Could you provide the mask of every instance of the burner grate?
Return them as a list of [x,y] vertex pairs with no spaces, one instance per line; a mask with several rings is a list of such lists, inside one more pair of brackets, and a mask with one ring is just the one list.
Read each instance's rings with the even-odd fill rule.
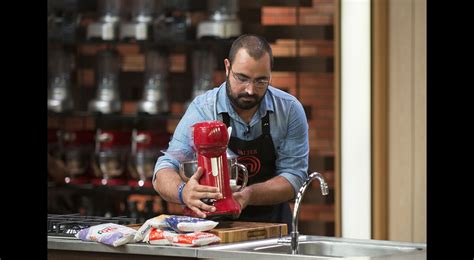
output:
[[48,214],[48,218],[47,222],[48,226],[47,231],[48,235],[72,237],[82,229],[95,225],[107,223],[114,223],[124,225],[136,224],[136,218],[130,218],[125,216],[111,217],[89,216],[82,216],[78,214],[70,214],[62,215],[52,214]]

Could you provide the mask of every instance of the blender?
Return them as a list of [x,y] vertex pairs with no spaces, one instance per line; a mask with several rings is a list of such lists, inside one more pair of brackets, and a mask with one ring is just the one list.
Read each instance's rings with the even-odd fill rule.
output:
[[93,112],[106,114],[117,113],[121,111],[121,104],[120,95],[118,87],[118,76],[120,68],[120,61],[117,52],[112,50],[102,50],[97,55],[97,87],[96,98],[90,101],[88,105],[89,111]]
[[191,99],[185,104],[185,107],[188,107],[190,102],[196,97],[204,93],[208,90],[212,89],[213,85],[213,74],[216,67],[216,59],[215,54],[211,51],[202,49],[193,51],[192,56],[193,83]]
[[101,16],[98,22],[91,23],[87,27],[87,39],[96,38],[103,40],[115,40],[117,37],[118,26],[120,19],[121,0],[99,0],[99,12]]
[[167,145],[170,139],[170,135],[167,133],[162,133],[155,131],[134,129],[132,132],[132,140],[131,153],[129,161],[129,168],[130,178],[128,182],[129,186],[142,187],[152,187],[152,182],[153,172],[156,161],[157,158],[163,154],[159,151]]
[[73,68],[73,58],[71,54],[66,52],[61,49],[50,50],[49,57],[50,81],[48,92],[48,110],[52,112],[60,113],[69,111],[73,109],[73,102],[71,90],[71,72]]
[[241,23],[237,16],[238,8],[238,0],[208,0],[208,9],[210,14],[208,19],[199,23],[197,30],[197,37],[198,39],[206,37],[213,38],[222,39],[226,39],[234,37],[238,37],[241,33]]
[[153,23],[153,37],[155,42],[161,42],[165,43],[174,42],[182,42],[195,37],[189,37],[189,35],[193,35],[190,28],[191,24],[191,17],[190,12],[187,11],[188,7],[190,1],[176,0],[172,1],[159,1],[157,5],[157,16]]
[[125,38],[140,40],[146,40],[149,38],[150,30],[153,18],[153,12],[155,8],[155,0],[133,0],[132,3],[132,21],[128,22],[122,23],[120,27],[120,39],[127,39]]
[[126,184],[126,166],[127,155],[130,145],[130,131],[116,130],[107,130],[98,128],[96,131],[95,140],[94,166],[95,168],[94,173],[96,178],[91,182],[95,185],[122,185]]
[[137,110],[139,113],[154,114],[166,113],[169,111],[168,92],[168,86],[167,79],[169,64],[168,56],[164,53],[152,50],[147,50],[145,58],[146,65],[145,70],[145,81],[142,98],[137,105]]
[[94,148],[94,132],[89,130],[82,130],[78,131],[67,131],[62,134],[63,143],[64,151],[64,160],[67,171],[67,175],[64,179],[64,183],[79,184],[84,184],[89,182],[90,178],[89,171],[90,167],[90,163],[89,156],[93,152]]

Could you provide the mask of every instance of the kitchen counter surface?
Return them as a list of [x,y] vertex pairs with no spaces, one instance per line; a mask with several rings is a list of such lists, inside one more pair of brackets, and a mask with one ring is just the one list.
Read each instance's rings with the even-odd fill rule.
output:
[[[105,259],[125,259],[131,255],[136,259],[169,259],[184,258],[217,259],[228,258],[251,259],[257,259],[261,260],[268,259],[275,260],[282,259],[335,259],[331,257],[300,255],[295,255],[272,253],[267,253],[237,250],[234,248],[251,241],[245,242],[233,243],[199,247],[185,247],[169,246],[151,245],[143,243],[136,243],[115,247],[95,242],[82,241],[74,237],[70,237],[48,236],[48,259],[64,259],[64,257],[69,257],[74,256],[74,259],[93,259],[100,256]],[[414,253],[397,255],[373,257],[354,257],[345,259],[372,260],[418,260],[427,259],[426,250]],[[349,239],[324,237],[335,241],[352,241]],[[415,244],[420,245],[424,247],[424,244]],[[384,243],[392,243],[388,241]],[[256,240],[252,243],[259,241]]]
[[92,252],[115,254],[140,255],[169,256],[195,258],[197,257],[197,247],[186,247],[168,246],[152,245],[144,243],[133,243],[115,247],[92,241],[83,241],[74,237],[48,236],[48,251],[54,250],[69,251]]

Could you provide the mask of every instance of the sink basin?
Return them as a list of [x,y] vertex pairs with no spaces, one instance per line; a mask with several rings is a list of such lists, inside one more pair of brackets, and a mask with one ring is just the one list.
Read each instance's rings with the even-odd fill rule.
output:
[[[426,259],[426,245],[414,243],[374,240],[351,239],[317,236],[311,236],[301,235],[299,238],[299,253],[296,255],[292,255],[292,258],[299,259],[313,258],[314,259],[330,259],[339,258],[370,259],[374,258],[383,259]],[[289,243],[281,243],[280,239],[272,238],[274,239],[257,240],[231,244],[223,244],[210,247],[204,251],[209,257],[213,256],[212,252],[218,252],[215,256],[225,257],[225,253],[232,253],[228,256],[236,257],[236,253],[241,253],[261,259],[286,259],[291,253],[291,247]]]
[[[335,257],[346,257],[367,256],[372,257],[408,253],[414,252],[418,250],[423,250],[416,247],[379,245],[359,244],[345,242],[323,241],[303,241],[299,243],[299,254],[304,255]],[[259,252],[263,252],[285,254],[291,254],[291,249],[290,245],[282,244],[278,244],[276,245],[272,245],[254,248],[255,251]]]

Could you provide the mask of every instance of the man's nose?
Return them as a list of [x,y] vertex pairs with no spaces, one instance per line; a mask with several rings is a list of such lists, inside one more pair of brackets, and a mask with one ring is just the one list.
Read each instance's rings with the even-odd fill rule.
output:
[[254,82],[252,81],[251,81],[246,85],[245,90],[248,95],[254,95],[255,93],[256,87]]

